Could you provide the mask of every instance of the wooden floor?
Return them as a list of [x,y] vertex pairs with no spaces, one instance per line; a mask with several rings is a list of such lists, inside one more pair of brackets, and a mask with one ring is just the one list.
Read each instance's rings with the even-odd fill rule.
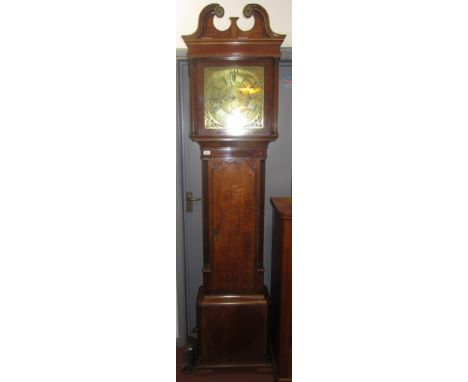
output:
[[177,369],[176,380],[178,382],[191,382],[189,381],[198,382],[274,382],[273,374],[269,373],[244,372],[238,371],[215,371],[209,374],[201,375],[191,374],[187,375],[181,372],[180,368],[182,363],[184,348],[176,348]]

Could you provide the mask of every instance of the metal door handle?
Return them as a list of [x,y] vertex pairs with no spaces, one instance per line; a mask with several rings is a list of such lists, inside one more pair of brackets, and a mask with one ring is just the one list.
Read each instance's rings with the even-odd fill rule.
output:
[[203,199],[199,198],[187,197],[187,201],[193,201],[191,202],[195,201],[199,201]]
[[193,202],[202,200],[202,198],[197,198],[193,197],[193,193],[191,192],[186,192],[186,212],[193,212]]

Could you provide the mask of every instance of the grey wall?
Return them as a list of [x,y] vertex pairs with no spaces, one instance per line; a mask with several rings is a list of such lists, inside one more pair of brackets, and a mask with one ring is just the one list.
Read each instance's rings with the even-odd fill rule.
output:
[[271,276],[270,272],[272,235],[272,208],[270,202],[270,197],[287,196],[291,196],[292,182],[292,89],[286,79],[291,77],[292,65],[291,60],[285,60],[280,61],[279,92],[278,129],[278,139],[270,144],[268,148],[268,157],[265,163],[265,205],[264,228],[264,251],[265,283],[270,291],[270,284]]

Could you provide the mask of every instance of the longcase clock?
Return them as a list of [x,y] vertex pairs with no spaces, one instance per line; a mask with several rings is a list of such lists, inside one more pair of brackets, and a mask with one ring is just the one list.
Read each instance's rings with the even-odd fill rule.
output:
[[273,32],[270,27],[268,14],[264,8],[256,4],[246,5],[242,13],[246,18],[254,17],[254,26],[246,32],[237,27],[237,17],[230,17],[231,25],[227,30],[219,31],[214,25],[214,17],[222,17],[225,11],[219,4],[210,4],[201,11],[197,31],[191,35],[182,36],[188,48],[191,119],[191,139],[199,143],[202,163],[203,215],[203,284],[198,291],[197,304],[197,333],[194,362],[195,368],[240,367],[270,367],[268,344],[269,294],[264,284],[263,247],[265,163],[268,144],[277,138],[278,67],[281,45],[285,36]]

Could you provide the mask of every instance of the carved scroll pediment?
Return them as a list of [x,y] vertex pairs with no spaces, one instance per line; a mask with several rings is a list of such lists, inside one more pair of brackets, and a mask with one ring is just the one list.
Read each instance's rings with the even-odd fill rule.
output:
[[189,47],[191,42],[200,42],[204,41],[223,40],[242,40],[246,41],[251,39],[256,41],[261,40],[265,40],[281,44],[285,37],[285,35],[274,33],[270,27],[269,17],[267,11],[261,6],[257,4],[249,4],[244,7],[243,12],[243,16],[247,18],[254,17],[254,26],[249,30],[245,31],[240,29],[237,24],[238,17],[230,17],[231,24],[229,28],[223,31],[217,29],[214,23],[214,17],[222,18],[224,15],[224,8],[218,4],[210,4],[201,11],[197,30],[191,35],[181,36]]

